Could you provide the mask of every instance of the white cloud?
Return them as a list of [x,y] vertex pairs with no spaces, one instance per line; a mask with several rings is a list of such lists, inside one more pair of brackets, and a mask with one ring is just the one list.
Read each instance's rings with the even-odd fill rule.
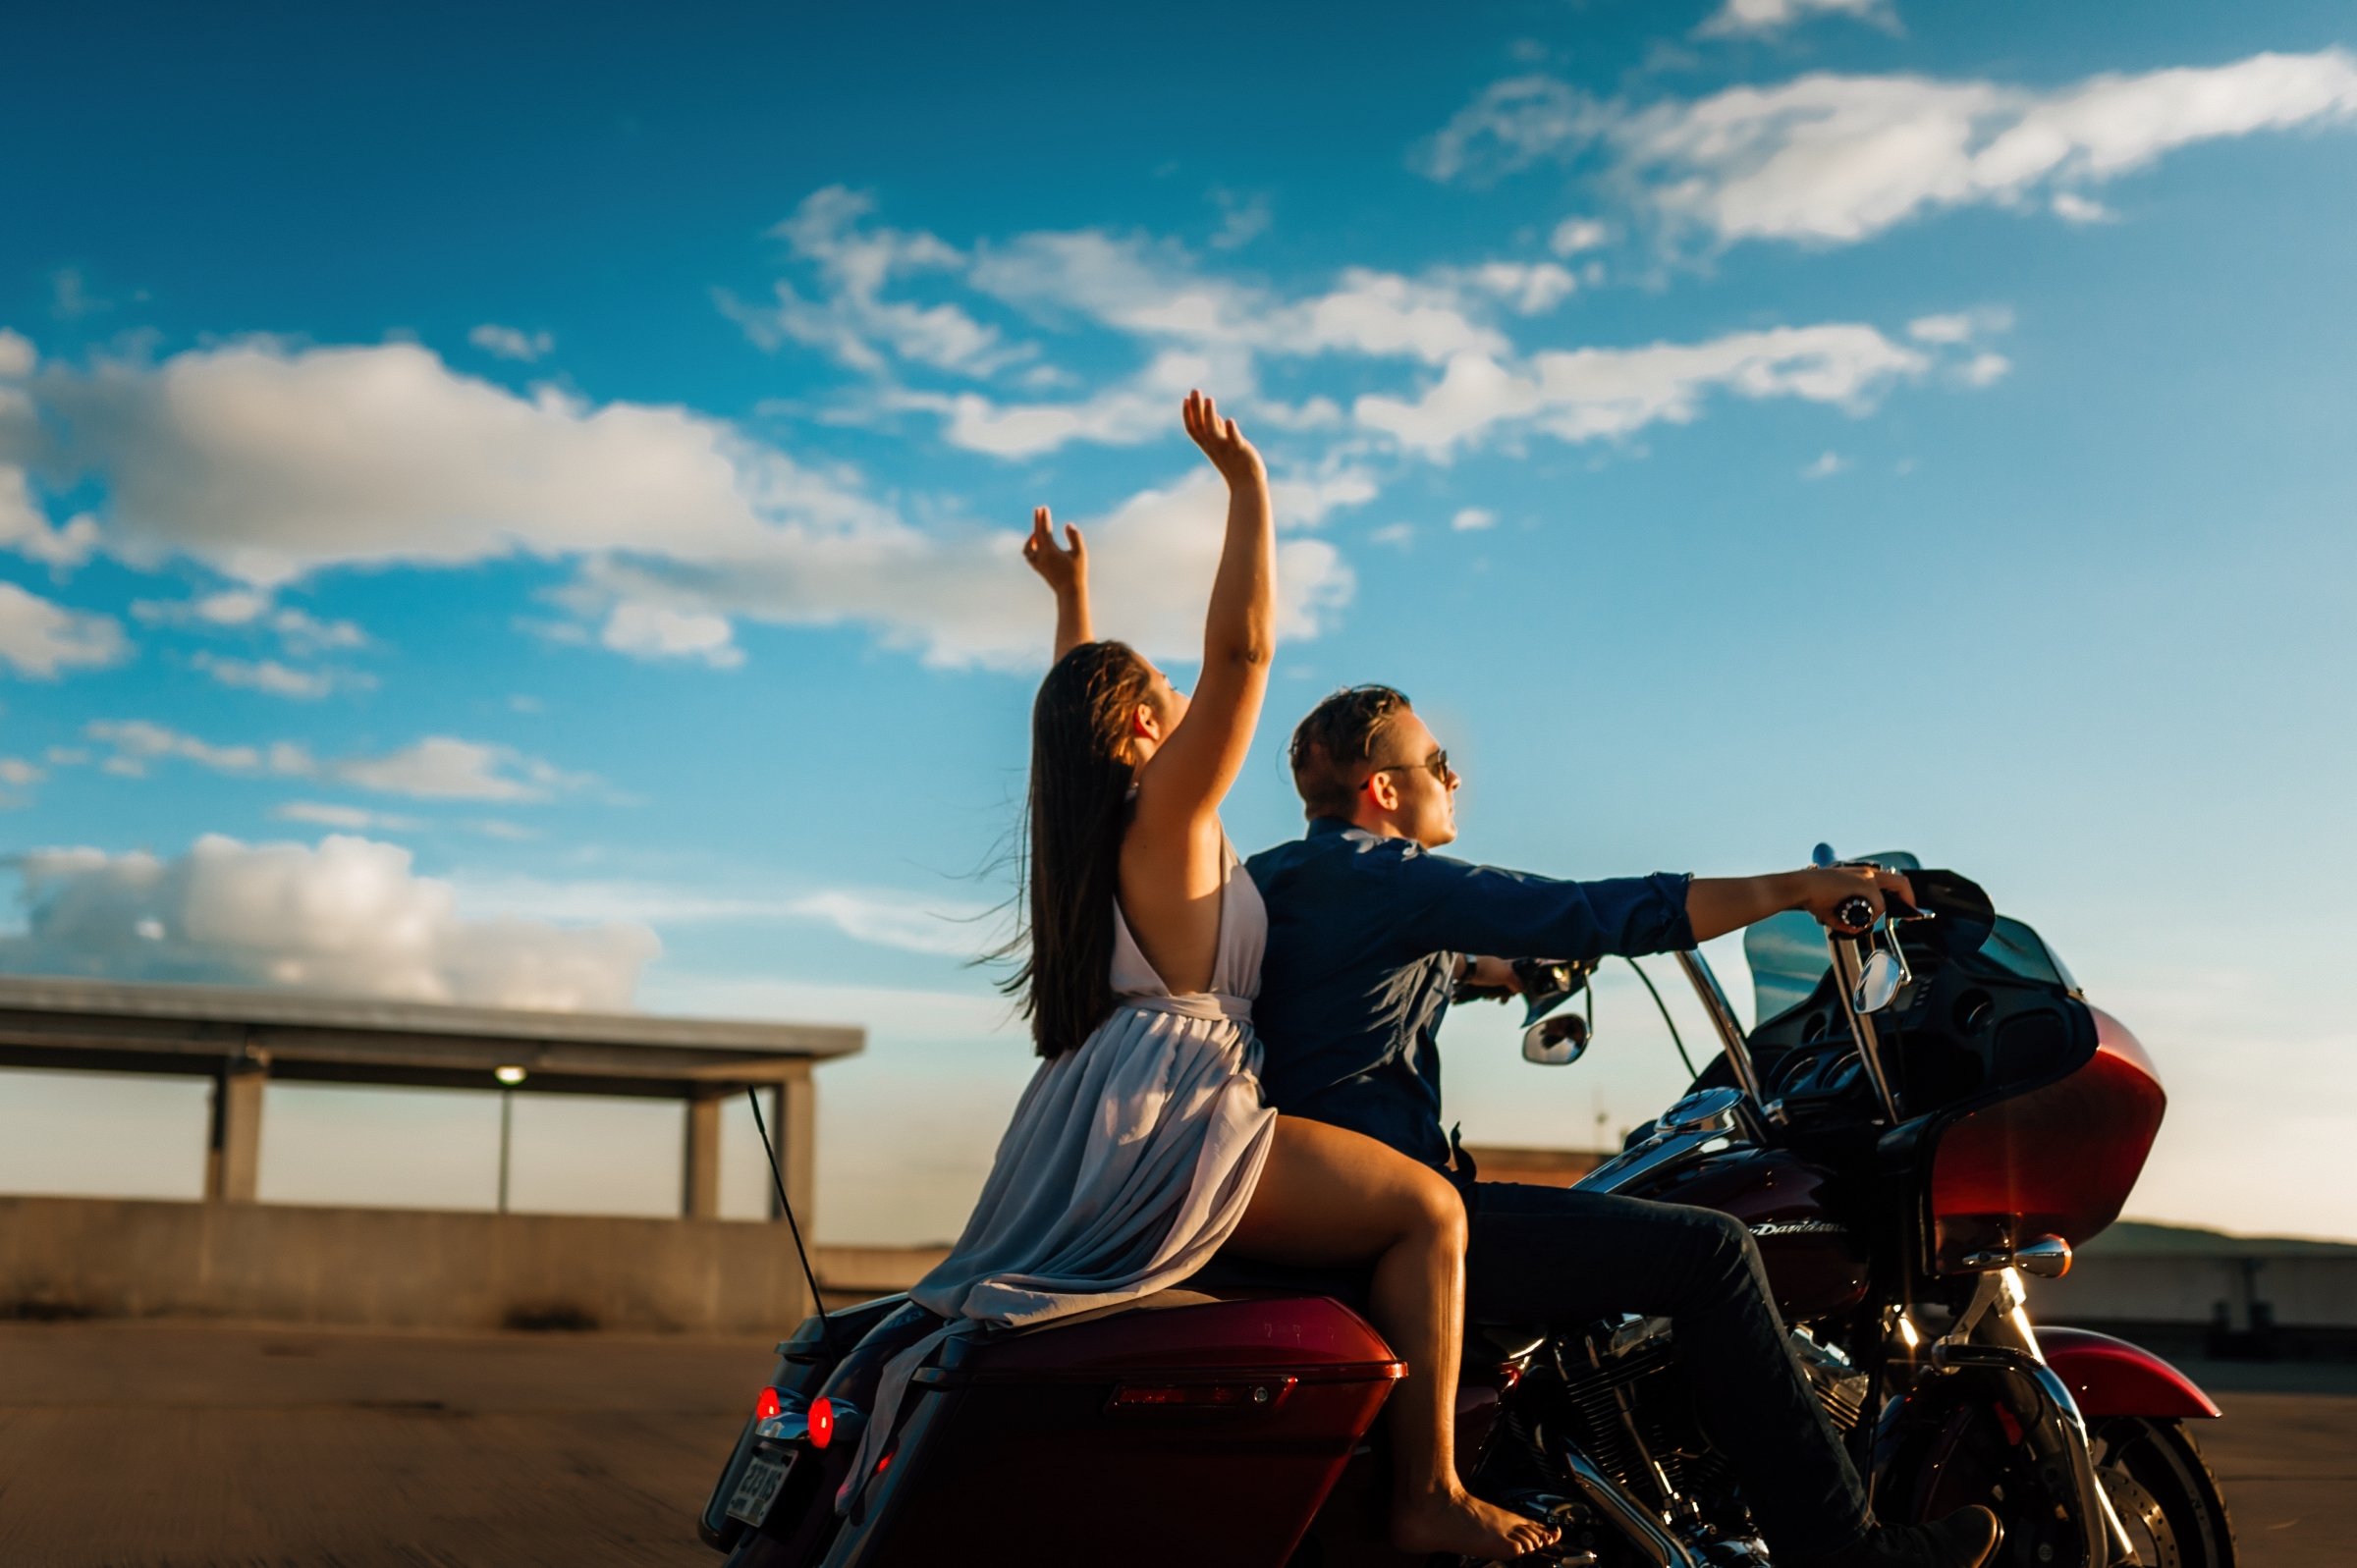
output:
[[149,720],[93,721],[84,727],[84,735],[113,749],[106,769],[130,777],[143,776],[148,763],[164,760],[184,761],[225,774],[322,780],[420,798],[526,801],[543,799],[557,791],[584,788],[597,782],[587,776],[571,774],[506,746],[432,735],[381,756],[321,759],[297,742],[216,744]]
[[119,622],[110,617],[69,609],[6,581],[0,581],[0,663],[22,675],[47,679],[68,669],[108,667],[126,660],[132,651]]
[[1411,161],[1433,180],[1491,180],[1531,162],[1594,140],[1611,126],[1611,113],[1605,106],[1551,76],[1529,75],[1494,82],[1417,149]]
[[828,891],[797,898],[791,906],[794,915],[825,922],[855,941],[914,952],[969,957],[995,945],[1005,934],[989,921],[990,908],[960,902],[945,910],[943,901],[851,891]]
[[1213,195],[1222,212],[1222,225],[1208,243],[1214,250],[1233,250],[1248,243],[1268,229],[1272,220],[1271,205],[1265,193],[1241,197],[1226,190],[1214,190]]
[[424,826],[418,819],[341,804],[298,800],[283,803],[273,808],[270,814],[273,819],[321,826],[351,833],[411,831]]
[[1846,471],[1852,464],[1834,451],[1829,450],[1800,469],[1800,477],[1811,480],[1827,478]]
[[324,621],[299,609],[285,608],[274,611],[268,618],[268,624],[292,654],[304,655],[332,650],[360,648],[367,645],[368,639],[361,627],[347,620]]
[[21,379],[30,375],[38,362],[38,353],[34,345],[23,335],[11,329],[0,328],[0,380]]
[[1542,351],[1523,361],[1505,363],[1475,354],[1460,355],[1414,401],[1369,396],[1358,400],[1356,417],[1405,447],[1439,459],[1501,428],[1531,425],[1568,442],[1624,436],[1654,422],[1689,423],[1714,390],[1747,398],[1788,397],[1857,409],[1894,380],[1919,376],[1930,366],[1926,355],[1861,324],[1826,324],[1738,333],[1697,344]]
[[84,563],[99,545],[99,524],[88,514],[76,515],[62,526],[54,527],[33,501],[25,469],[12,463],[0,462],[0,547],[56,568],[69,569]]
[[113,308],[113,301],[93,295],[80,269],[73,267],[60,267],[51,274],[52,313],[62,320],[74,320]]
[[[636,560],[596,565],[586,586],[619,602],[664,604],[785,621],[874,621],[887,645],[913,648],[934,665],[983,663],[1011,669],[1036,666],[1048,652],[1035,606],[1021,588],[1016,534],[1004,530],[904,544],[854,539],[794,559],[775,554],[710,562]],[[1156,658],[1188,659],[1201,647],[1201,617],[1224,539],[1225,490],[1209,466],[1195,465],[1168,488],[1144,490],[1098,518],[1076,517],[1091,541],[1093,591],[1100,621]],[[1292,538],[1278,548],[1279,632],[1288,638],[1314,636],[1350,597],[1355,579],[1335,549],[1321,540]],[[803,607],[826,605],[824,616]]]
[[827,297],[812,301],[782,278],[774,286],[774,302],[767,306],[748,305],[723,294],[721,307],[764,348],[794,342],[816,348],[848,366],[870,372],[885,371],[892,357],[942,370],[985,375],[1032,356],[1030,345],[1008,345],[997,327],[979,321],[956,303],[918,304],[882,297],[895,280],[960,269],[967,258],[933,235],[881,228],[863,223],[875,206],[869,194],[832,186],[812,193],[771,234],[785,242],[792,255],[817,269]]
[[1428,142],[1422,163],[1436,179],[1469,178],[1602,145],[1616,167],[1612,181],[1672,227],[1695,226],[1722,243],[1752,239],[1836,243],[1858,241],[1935,209],[1974,204],[2022,205],[2038,196],[2075,218],[2096,211],[2086,189],[2193,142],[2357,119],[2357,57],[2335,48],[2305,55],[2262,54],[2222,66],[2097,76],[2058,89],[2041,91],[1984,81],[1811,74],[1778,85],[1731,87],[1704,98],[1632,108],[1598,101],[1552,78],[1526,77],[1497,83],[1476,98]]
[[1370,532],[1368,537],[1371,542],[1404,550],[1412,544],[1414,531],[1411,524],[1404,521],[1396,521],[1378,527]]
[[1896,19],[1888,0],[1726,0],[1721,8],[1696,28],[1696,36],[1721,36],[1777,32],[1818,15],[1838,15],[1896,30]]
[[430,736],[381,757],[349,759],[329,765],[332,778],[377,791],[426,798],[519,801],[542,800],[556,787],[577,787],[588,782],[502,746],[443,736]]
[[93,721],[84,727],[84,736],[114,748],[113,762],[127,765],[111,770],[133,776],[140,775],[148,762],[165,759],[186,761],[214,771],[244,774],[270,772],[301,775],[312,772],[314,765],[306,752],[298,747],[268,748],[247,744],[218,745],[148,720]]
[[102,976],[122,979],[257,985],[348,996],[538,1008],[615,1010],[630,1006],[640,971],[661,949],[645,926],[619,922],[570,926],[521,919],[462,919],[449,883],[415,875],[407,849],[355,837],[329,836],[314,848],[296,843],[249,844],[209,835],[173,859],[82,849],[43,849],[17,858],[27,918],[25,935],[0,938],[0,968],[11,972]]
[[1495,514],[1487,509],[1465,508],[1454,514],[1451,520],[1452,530],[1460,532],[1486,530],[1494,527],[1497,519]]
[[2001,353],[1985,351],[1975,355],[1960,368],[1958,375],[1966,385],[1977,388],[1991,385],[2011,371],[2011,361]]
[[475,347],[498,357],[528,363],[535,361],[553,351],[554,337],[546,331],[527,332],[511,326],[487,323],[475,327],[468,333],[468,342]]
[[518,553],[549,557],[640,546],[709,549],[760,535],[759,502],[844,514],[853,504],[778,454],[753,450],[728,425],[676,408],[625,404],[592,406],[545,388],[528,400],[447,369],[431,351],[409,344],[287,351],[265,342],[187,351],[151,369],[104,361],[85,372],[52,371],[43,386],[47,404],[66,425],[67,451],[107,481],[109,547],[137,561],[186,553],[258,593],[322,568],[402,562],[456,566]]
[[706,612],[625,600],[612,606],[599,637],[608,648],[631,654],[698,660],[715,668],[735,668],[742,664],[743,654],[733,642],[733,626],[725,617]]
[[[413,344],[292,351],[249,343],[184,353],[152,369],[112,363],[53,376],[46,389],[77,456],[106,481],[108,548],[138,560],[190,555],[240,585],[178,606],[150,604],[141,616],[159,622],[270,628],[296,653],[365,640],[356,627],[275,607],[273,590],[312,572],[365,565],[456,566],[519,554],[574,564],[579,573],[565,601],[630,653],[709,658],[721,646],[712,618],[743,616],[791,624],[869,623],[888,645],[919,650],[936,665],[1036,662],[1038,622],[1010,534],[967,528],[918,529],[863,494],[855,474],[807,466],[721,422],[678,408],[627,404],[588,405],[545,389],[528,399],[453,371]],[[1221,514],[1214,503],[1165,536],[1142,531],[1128,548],[1137,568],[1161,584],[1208,582]],[[1288,626],[1304,635],[1347,596],[1348,575],[1330,552],[1288,549]],[[1176,391],[1153,408],[1158,431],[1176,426]]]
[[1942,345],[1961,344],[1969,341],[1974,334],[1974,322],[1967,313],[1948,313],[1924,316],[1909,322],[1907,330],[1909,336],[1919,342]]
[[522,877],[458,878],[461,907],[527,918],[561,918],[644,922],[657,928],[723,922],[812,922],[827,925],[857,941],[898,950],[969,958],[1000,944],[1006,935],[998,907],[968,898],[920,895],[898,891],[854,888],[789,893],[736,892],[704,883],[689,885],[625,881],[569,881]]
[[369,640],[362,628],[348,620],[324,621],[301,609],[276,606],[268,592],[233,587],[186,600],[141,600],[131,605],[132,615],[143,624],[211,632],[265,631],[275,635],[288,655],[301,657],[366,647]]
[[2117,215],[2103,202],[2069,190],[2062,190],[2055,193],[2050,202],[2051,210],[2057,216],[2069,222],[2081,224],[2093,224],[2113,221]]
[[331,670],[300,670],[270,659],[248,661],[219,656],[207,651],[198,651],[190,662],[222,685],[300,700],[317,700],[344,686],[374,683],[366,677]]
[[25,759],[13,757],[0,757],[0,784],[21,787],[40,782],[47,777],[46,770]]
[[1609,226],[1595,219],[1572,217],[1559,223],[1550,237],[1550,249],[1558,257],[1567,257],[1589,250],[1599,248],[1609,243],[1611,234]]

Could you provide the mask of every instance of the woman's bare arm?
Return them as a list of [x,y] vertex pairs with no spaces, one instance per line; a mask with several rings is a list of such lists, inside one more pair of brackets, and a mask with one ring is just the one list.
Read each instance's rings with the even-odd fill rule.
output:
[[1065,531],[1069,549],[1057,546],[1049,508],[1035,508],[1032,530],[1023,547],[1024,560],[1056,593],[1057,609],[1055,658],[1060,660],[1074,647],[1094,639],[1089,594],[1085,544],[1077,526],[1067,524]]
[[1265,696],[1275,642],[1275,575],[1272,509],[1265,464],[1232,419],[1222,419],[1211,398],[1191,392],[1183,408],[1186,431],[1225,477],[1231,494],[1224,545],[1207,615],[1202,670],[1186,715],[1140,774],[1139,815],[1191,826],[1210,822],[1244,762]]

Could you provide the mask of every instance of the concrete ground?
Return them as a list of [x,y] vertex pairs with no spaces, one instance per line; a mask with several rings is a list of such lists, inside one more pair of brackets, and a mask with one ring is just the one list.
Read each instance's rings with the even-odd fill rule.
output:
[[[0,1563],[20,1568],[716,1568],[718,1559],[694,1541],[691,1524],[771,1358],[768,1342],[615,1336],[411,1336],[144,1323],[0,1324]],[[2199,1434],[2225,1489],[2248,1568],[2320,1568],[2346,1563],[2357,1529],[2357,1369],[2187,1367],[2212,1386],[2228,1417]]]

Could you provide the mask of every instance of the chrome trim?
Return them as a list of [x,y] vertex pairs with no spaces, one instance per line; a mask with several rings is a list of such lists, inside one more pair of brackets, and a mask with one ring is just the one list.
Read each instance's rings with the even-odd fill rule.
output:
[[[2095,1568],[2118,1568],[2136,1562],[2134,1547],[2095,1470],[2090,1439],[2082,1414],[2064,1381],[2047,1364],[2024,1311],[2020,1275],[2010,1267],[1983,1276],[1956,1327],[1933,1347],[1933,1366],[1944,1373],[1983,1367],[2026,1379],[2038,1392],[2042,1409],[2033,1433],[2047,1455],[2060,1459],[2069,1476],[2083,1537],[2084,1562]],[[2009,1326],[2022,1343],[2011,1345],[1964,1342],[1973,1327],[1985,1317]]]
[[1683,1097],[1662,1113],[1656,1122],[1663,1132],[1672,1134],[1702,1131],[1726,1133],[1736,1129],[1745,1095],[1739,1090],[1719,1087],[1694,1091]]
[[1746,1037],[1728,999],[1703,955],[1696,949],[1683,949],[1673,955],[1704,1005],[1740,1087],[1755,1105],[1761,1102],[1761,1088],[1756,1068],[1749,1053]]
[[1658,1131],[1642,1143],[1604,1162],[1574,1184],[1578,1190],[1612,1192],[1642,1176],[1700,1156],[1711,1146],[1728,1138],[1727,1133],[1714,1129],[1680,1133]]
[[1855,943],[1838,933],[1828,930],[1827,939],[1836,977],[1836,995],[1846,1019],[1861,1059],[1889,1122],[1895,1126],[1902,1118],[1898,1103],[1889,1080],[1879,1052],[1879,1040],[1871,1016],[1858,1011],[1854,1003],[1854,993],[1859,981],[1861,964]]
[[2068,1272],[2073,1259],[2072,1247],[2063,1237],[2049,1234],[2037,1237],[2015,1249],[2014,1264],[2022,1272],[2041,1277],[2057,1278]]
[[1565,1470],[1593,1505],[1619,1527],[1624,1537],[1643,1551],[1658,1568],[1703,1568],[1688,1548],[1669,1532],[1664,1523],[1607,1476],[1581,1452],[1566,1448],[1561,1454]]

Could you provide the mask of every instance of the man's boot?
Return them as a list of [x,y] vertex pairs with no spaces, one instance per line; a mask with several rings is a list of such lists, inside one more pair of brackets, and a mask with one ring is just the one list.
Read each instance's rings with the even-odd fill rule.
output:
[[1798,1568],[1981,1568],[1994,1556],[2002,1540],[2002,1525],[1996,1514],[1986,1506],[1972,1505],[1921,1526],[1874,1526],[1854,1544],[1834,1554],[1805,1559]]

